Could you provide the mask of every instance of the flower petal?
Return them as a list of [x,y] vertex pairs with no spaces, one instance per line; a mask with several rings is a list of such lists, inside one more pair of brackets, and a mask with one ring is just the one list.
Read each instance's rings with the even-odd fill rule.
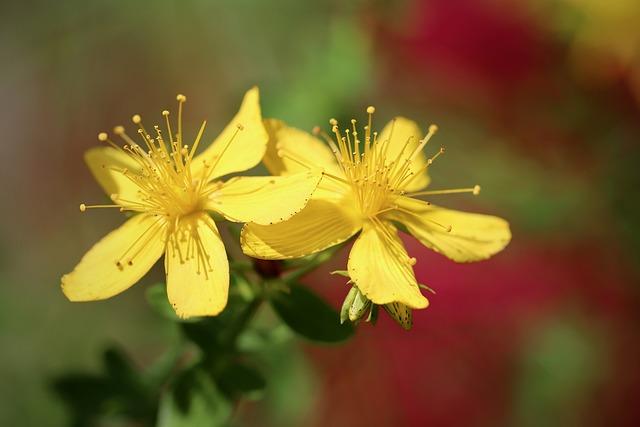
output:
[[197,213],[181,219],[177,229],[173,234],[167,245],[167,253],[165,257],[165,267],[167,275],[167,289],[168,297],[178,316],[185,318],[196,316],[211,316],[220,313],[227,304],[229,281],[229,267],[225,249],[214,221],[206,213]]
[[[259,100],[259,89],[255,86],[246,93],[238,112],[212,144],[193,160],[192,167],[193,177],[201,176],[204,162],[213,167],[213,172],[207,174],[210,180],[235,172],[248,170],[258,164],[263,157],[268,139],[268,135],[263,125]],[[238,129],[239,124],[243,129]]]
[[139,195],[139,187],[121,172],[123,170],[137,171],[141,168],[131,157],[124,152],[111,147],[96,147],[89,150],[85,153],[85,160],[89,168],[96,179],[108,195],[116,194],[123,199],[136,202],[140,200]]
[[266,150],[262,161],[269,172],[273,175],[280,175],[288,171],[283,158],[278,155],[277,140],[277,136],[279,132],[285,125],[283,121],[276,119],[264,119],[263,124],[267,132],[269,137]]
[[287,220],[300,211],[305,207],[322,178],[322,173],[319,169],[286,176],[250,177],[236,177],[225,183],[211,195],[205,205],[205,209],[217,211],[224,215],[228,220],[236,222],[252,222],[258,224],[267,225]]
[[241,244],[244,253],[255,258],[270,259],[284,259],[301,257],[315,253],[345,241],[355,234],[361,228],[361,223],[355,213],[348,210],[349,204],[343,205],[322,200],[316,200],[312,199],[302,211],[287,221],[273,225],[265,226],[254,224],[248,224],[243,227],[241,235]]
[[70,301],[88,301],[105,299],[116,295],[130,287],[143,277],[163,253],[165,249],[165,235],[166,225],[163,218],[150,215],[136,215],[127,221],[121,226],[107,235],[92,247],[84,256],[72,272],[62,277],[62,291]]
[[[500,251],[509,243],[511,236],[509,225],[506,221],[498,217],[446,209],[429,204],[423,201],[406,197],[397,198],[397,205],[404,211],[392,211],[389,217],[405,225],[410,233],[426,246],[457,262],[468,262],[486,259]],[[451,232],[446,231],[451,225]]]
[[[321,140],[304,131],[288,126],[283,122],[275,119],[265,120],[265,126],[269,134],[269,140],[267,149],[263,162],[271,174],[276,175],[301,172],[311,167],[320,167],[331,173],[340,177],[344,176],[338,165],[335,157],[328,145]],[[297,159],[292,161],[291,157]],[[282,156],[278,154],[287,154]]]
[[[418,146],[423,135],[422,131],[415,122],[403,117],[396,117],[386,125],[377,138],[378,141],[376,149],[379,152],[386,149],[386,159],[385,164],[392,162],[398,165],[403,165],[405,160],[409,158]],[[405,188],[406,191],[417,191],[429,185],[430,179],[424,167],[426,166],[427,162],[425,155],[421,151],[412,161],[410,170],[419,175],[411,179],[411,180]]]
[[421,293],[415,278],[410,259],[398,235],[395,227],[389,223],[365,223],[364,229],[354,244],[349,257],[348,266],[349,275],[359,290],[375,303],[380,305],[399,302],[413,308],[424,308],[428,306],[428,301]]

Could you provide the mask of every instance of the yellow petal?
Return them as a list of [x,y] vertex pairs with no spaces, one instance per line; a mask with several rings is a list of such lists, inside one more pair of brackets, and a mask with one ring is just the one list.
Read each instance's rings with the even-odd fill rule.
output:
[[196,316],[208,316],[215,315],[221,312],[227,304],[229,281],[229,268],[225,248],[213,220],[206,213],[197,213],[186,217],[182,218],[177,229],[169,240],[165,262],[165,267],[167,275],[167,289],[168,297],[178,316],[185,318]]
[[[386,153],[385,165],[393,162],[397,165],[403,165],[408,157],[409,158],[418,146],[423,135],[418,125],[414,122],[408,119],[401,117],[397,117],[389,122],[378,136],[378,141],[376,149],[378,153],[382,152]],[[427,162],[424,152],[419,152],[412,161],[410,168],[411,171],[417,174],[404,189],[408,191],[416,191],[425,187],[429,184],[430,179],[425,169]]]
[[255,258],[270,259],[282,259],[303,257],[320,251],[345,241],[355,234],[361,228],[361,223],[356,214],[348,209],[349,205],[342,205],[322,200],[311,200],[302,211],[287,221],[269,226],[250,224],[245,225],[241,234],[241,243],[244,253]]
[[111,147],[98,147],[88,150],[85,154],[85,160],[95,178],[103,188],[108,195],[117,194],[120,198],[131,201],[139,201],[139,187],[122,173],[123,170],[138,171],[140,168],[133,158],[123,152]]
[[337,163],[336,159],[327,144],[307,132],[288,126],[282,121],[271,119],[264,121],[269,134],[268,147],[263,162],[271,174],[276,175],[301,172],[311,167],[317,167],[322,168],[334,175],[342,178],[343,174]]
[[166,248],[164,243],[166,228],[164,219],[150,215],[136,215],[121,226],[104,237],[87,252],[72,272],[62,277],[62,291],[70,301],[85,301],[106,299],[122,292],[137,282],[149,270],[162,254]]
[[277,138],[278,133],[285,125],[283,121],[276,119],[264,119],[263,124],[268,134],[268,141],[266,150],[262,161],[269,172],[273,175],[280,175],[286,172],[286,166],[283,158],[278,155]]
[[217,190],[209,196],[205,209],[217,211],[224,215],[228,220],[236,222],[252,222],[258,224],[267,225],[284,221],[301,211],[306,205],[322,178],[322,173],[319,169],[286,176],[252,177],[236,177],[225,183]]
[[426,308],[429,302],[421,293],[415,278],[410,259],[398,235],[395,227],[389,223],[365,223],[364,229],[354,244],[349,257],[348,266],[349,275],[359,290],[375,303],[380,305],[398,302],[413,308]]
[[263,157],[268,139],[268,135],[263,125],[259,100],[259,90],[255,86],[246,93],[239,110],[222,132],[209,147],[194,159],[192,167],[193,176],[198,177],[202,175],[202,171],[205,161],[214,171],[206,174],[210,180],[230,173],[248,170],[258,164]]
[[[410,233],[426,246],[457,262],[468,262],[486,259],[500,251],[508,244],[511,238],[511,234],[508,222],[498,217],[451,210],[431,205],[423,201],[406,197],[397,198],[397,206],[407,212],[392,211],[389,217],[405,225]],[[450,225],[451,231],[446,231]]]

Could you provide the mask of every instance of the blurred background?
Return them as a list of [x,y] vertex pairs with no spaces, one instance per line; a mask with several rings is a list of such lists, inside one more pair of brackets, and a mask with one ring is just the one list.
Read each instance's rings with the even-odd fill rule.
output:
[[[159,121],[161,109],[175,108],[175,93],[187,94],[186,125],[194,135],[201,120],[208,119],[209,139],[232,117],[246,88],[260,85],[264,117],[279,117],[305,130],[334,118],[362,118],[366,105],[376,105],[378,127],[396,114],[441,127],[435,141],[448,149],[432,170],[434,189],[482,184],[481,197],[448,196],[438,204],[502,216],[510,221],[514,238],[507,250],[487,262],[459,266],[407,239],[410,254],[418,258],[417,277],[436,291],[428,309],[415,313],[414,329],[408,334],[382,314],[378,326],[361,325],[354,339],[339,347],[323,347],[285,338],[264,363],[271,370],[266,400],[238,407],[237,425],[284,426],[640,426],[640,266],[640,31],[640,3],[636,0],[467,0],[339,1],[255,0],[130,2],[126,1],[3,2],[0,8],[0,77],[2,149],[0,247],[0,426],[64,426],[69,414],[50,388],[50,379],[69,370],[98,370],[100,352],[111,343],[124,347],[141,366],[158,356],[172,337],[172,329],[162,328],[144,300],[144,289],[157,275],[114,299],[90,304],[69,304],[59,290],[59,280],[97,239],[123,220],[114,211],[79,213],[78,203],[100,201],[104,197],[82,161],[83,152],[96,144],[96,133],[128,121],[134,112]],[[343,280],[328,278],[327,271],[344,268],[344,256],[305,280],[337,306],[347,291]]]

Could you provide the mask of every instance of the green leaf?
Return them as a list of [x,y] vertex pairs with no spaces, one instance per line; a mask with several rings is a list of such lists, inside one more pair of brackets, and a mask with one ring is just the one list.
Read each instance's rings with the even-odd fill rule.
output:
[[243,274],[237,272],[232,270],[230,273],[230,290],[237,292],[240,297],[246,302],[251,301],[254,296],[254,293],[251,287],[251,285],[244,276]]
[[227,425],[232,413],[232,408],[231,404],[220,391],[207,373],[199,369],[194,369],[185,372],[174,385],[174,387],[162,396],[159,409],[157,427],[214,427]]
[[266,382],[262,375],[253,368],[239,362],[235,362],[223,368],[216,378],[216,381],[221,391],[225,393],[229,398],[234,399],[241,397],[252,399],[258,399],[262,397]]
[[271,304],[278,315],[293,331],[310,340],[329,343],[340,342],[350,337],[354,331],[352,325],[347,323],[341,324],[339,313],[309,289],[300,285],[292,284],[289,293],[278,293],[272,297]]
[[224,331],[225,323],[220,320],[222,319],[215,317],[208,318],[204,318],[197,322],[181,324],[181,329],[184,335],[187,339],[195,344],[203,351],[205,355],[214,355],[222,351],[222,345],[220,337],[221,331]]
[[127,397],[130,401],[134,399],[141,399],[147,393],[140,373],[133,364],[129,357],[121,350],[115,347],[111,347],[105,351],[103,357],[105,369],[105,373],[110,382],[114,383],[120,391],[121,395]]
[[99,420],[117,417],[138,421],[152,418],[156,412],[155,397],[152,390],[147,389],[139,372],[122,351],[116,348],[108,348],[104,354],[104,374],[71,373],[55,379],[52,384],[53,389],[70,408],[75,425],[96,425],[100,424]]
[[339,275],[343,277],[350,278],[349,274],[347,270],[338,270],[330,272],[331,275]]
[[74,418],[78,424],[88,424],[97,414],[105,413],[105,402],[117,393],[107,379],[98,375],[84,374],[79,373],[77,374],[72,373],[57,378],[52,382],[51,386],[54,392],[68,405],[72,412]]

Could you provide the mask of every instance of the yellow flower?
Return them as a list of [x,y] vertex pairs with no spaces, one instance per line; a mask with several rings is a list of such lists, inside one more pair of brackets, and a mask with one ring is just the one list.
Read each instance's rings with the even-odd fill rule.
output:
[[348,274],[356,287],[373,303],[381,305],[397,302],[412,308],[425,308],[429,303],[421,293],[413,271],[416,260],[408,255],[398,234],[396,223],[401,224],[424,245],[458,262],[467,262],[485,259],[502,250],[511,239],[508,223],[498,217],[454,211],[435,206],[415,197],[464,192],[479,193],[479,187],[449,190],[423,191],[430,181],[426,171],[436,158],[443,153],[443,148],[428,160],[422,151],[438,128],[432,125],[424,138],[418,126],[410,120],[399,117],[391,121],[379,134],[372,131],[373,107],[368,107],[368,124],[361,135],[353,119],[351,129],[340,130],[335,119],[330,120],[335,141],[318,131],[328,141],[328,146],[316,137],[273,120],[264,122],[271,137],[264,162],[271,173],[286,175],[322,166],[325,173],[317,190],[305,209],[288,221],[270,226],[248,224],[243,227],[241,241],[244,252],[250,256],[268,259],[284,259],[306,256],[345,241],[360,232],[351,250],[348,262]]
[[105,299],[122,292],[137,282],[164,253],[168,297],[177,314],[182,317],[218,314],[225,307],[228,295],[229,271],[225,248],[215,223],[206,211],[218,212],[231,221],[266,225],[285,220],[302,210],[322,177],[322,171],[311,169],[295,175],[276,177],[237,177],[224,181],[220,179],[224,175],[249,169],[259,163],[266,150],[268,135],[262,123],[258,88],[252,88],[245,96],[239,111],[218,137],[202,154],[195,156],[206,125],[204,121],[191,147],[183,142],[182,113],[185,96],[178,95],[178,112],[177,129],[172,127],[168,111],[163,111],[166,133],[154,125],[154,137],[143,126],[139,115],[132,116],[133,123],[138,124],[141,146],[128,136],[120,125],[113,132],[124,140],[125,145],[121,147],[111,141],[106,133],[100,133],[98,139],[109,146],[92,148],[85,157],[92,173],[113,201],[112,205],[80,205],[81,212],[91,208],[110,207],[135,214],[120,227],[109,234],[89,250],[72,272],[62,277],[62,290],[70,301],[85,301]]

